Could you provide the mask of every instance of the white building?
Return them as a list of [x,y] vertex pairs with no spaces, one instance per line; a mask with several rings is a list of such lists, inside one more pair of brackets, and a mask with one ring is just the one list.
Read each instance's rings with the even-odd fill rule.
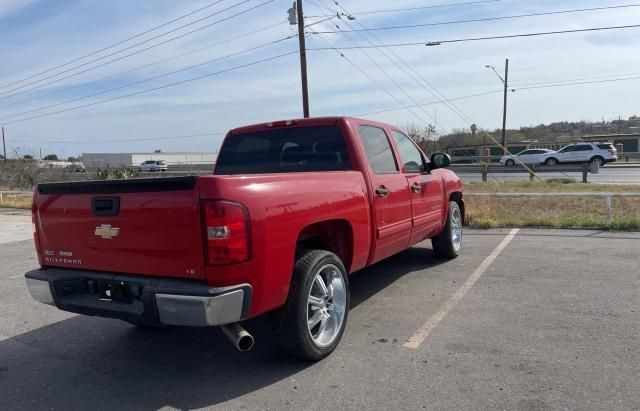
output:
[[217,152],[205,153],[183,152],[161,152],[159,153],[82,153],[82,162],[87,169],[93,169],[109,167],[132,167],[137,166],[143,162],[149,160],[165,160],[169,166],[174,165],[214,165],[217,157]]

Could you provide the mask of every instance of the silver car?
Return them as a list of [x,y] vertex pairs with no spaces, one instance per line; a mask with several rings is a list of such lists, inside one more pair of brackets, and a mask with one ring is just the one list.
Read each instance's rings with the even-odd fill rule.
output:
[[148,160],[141,163],[138,167],[138,172],[148,172],[163,171],[161,172],[167,171],[168,167],[166,161],[162,160]]
[[544,149],[527,149],[515,155],[511,155],[503,156],[500,160],[500,164],[507,167],[511,167],[521,163],[528,164],[539,164],[541,156],[545,154],[553,152],[552,150]]

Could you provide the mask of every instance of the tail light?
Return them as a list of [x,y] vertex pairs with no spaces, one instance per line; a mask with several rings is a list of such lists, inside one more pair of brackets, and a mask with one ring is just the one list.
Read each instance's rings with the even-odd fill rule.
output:
[[43,266],[43,262],[41,249],[37,227],[37,219],[36,212],[35,199],[34,197],[31,209],[32,223],[33,235],[35,248],[38,258],[40,265]]
[[609,148],[608,151],[613,155],[615,155],[617,153],[617,149],[615,148]]
[[207,245],[206,256],[208,265],[224,265],[244,262],[251,258],[248,212],[244,206],[233,202],[216,200],[203,202],[203,211],[204,235]]

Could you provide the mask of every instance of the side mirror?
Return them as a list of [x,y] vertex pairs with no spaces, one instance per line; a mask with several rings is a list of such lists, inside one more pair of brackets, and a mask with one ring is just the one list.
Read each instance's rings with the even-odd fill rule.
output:
[[430,168],[433,169],[444,168],[448,167],[451,163],[451,158],[448,154],[444,153],[435,153],[431,156],[430,161],[431,159]]

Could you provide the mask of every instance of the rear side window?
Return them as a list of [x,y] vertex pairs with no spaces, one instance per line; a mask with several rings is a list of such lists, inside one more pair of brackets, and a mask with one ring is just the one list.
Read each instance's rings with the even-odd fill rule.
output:
[[359,135],[367,156],[369,162],[375,174],[399,172],[399,170],[388,139],[384,130],[378,127],[370,126],[359,126]]
[[591,145],[576,145],[574,151],[592,151],[593,149]]
[[613,148],[612,144],[597,144],[597,147],[604,150],[613,149]]
[[351,170],[351,164],[342,132],[337,126],[320,126],[316,127],[276,128],[270,130],[231,136],[226,139],[218,157],[215,172],[218,175],[302,172],[335,171]]

